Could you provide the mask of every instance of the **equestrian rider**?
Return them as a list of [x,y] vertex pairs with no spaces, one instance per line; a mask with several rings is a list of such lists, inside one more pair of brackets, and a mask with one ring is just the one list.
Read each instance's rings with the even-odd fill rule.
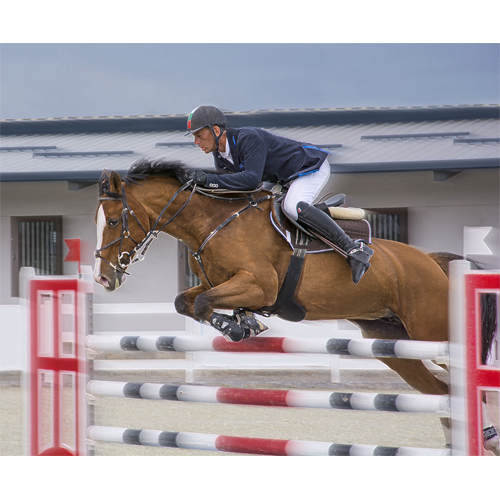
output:
[[199,106],[190,113],[187,123],[187,133],[183,136],[193,135],[195,144],[206,154],[212,153],[217,173],[208,173],[194,168],[190,176],[201,187],[248,191],[257,189],[261,182],[279,183],[283,184],[291,182],[282,208],[288,217],[306,226],[342,249],[347,255],[347,263],[351,269],[353,281],[356,285],[370,266],[369,259],[373,254],[373,250],[360,241],[353,241],[331,217],[312,205],[330,177],[330,168],[327,158],[329,153],[311,144],[296,141],[272,134],[262,129],[253,127],[235,128],[226,128],[226,116],[215,106]]

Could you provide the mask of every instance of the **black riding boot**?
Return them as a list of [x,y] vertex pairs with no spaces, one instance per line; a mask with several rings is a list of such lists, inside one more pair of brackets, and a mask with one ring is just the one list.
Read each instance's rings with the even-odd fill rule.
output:
[[373,254],[373,250],[361,242],[354,242],[335,221],[328,215],[324,212],[304,202],[297,203],[298,221],[302,223],[343,250],[347,255],[346,261],[351,269],[353,281],[356,285],[370,266],[369,260]]

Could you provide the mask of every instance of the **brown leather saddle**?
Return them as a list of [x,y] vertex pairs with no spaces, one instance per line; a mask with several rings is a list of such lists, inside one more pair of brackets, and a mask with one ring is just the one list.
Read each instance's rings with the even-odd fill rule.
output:
[[[271,221],[274,227],[283,238],[288,242],[292,249],[299,248],[305,248],[305,253],[317,253],[337,250],[319,238],[308,230],[286,216],[282,209],[282,201],[283,197],[276,197],[273,202],[271,213]],[[363,218],[364,212],[358,209],[350,209],[345,207],[345,194],[339,194],[328,198],[314,206],[329,214],[346,233],[354,240],[363,240],[371,244],[371,229],[367,220]],[[341,216],[342,218],[335,217],[335,215]],[[356,217],[356,219],[350,218],[344,217]]]

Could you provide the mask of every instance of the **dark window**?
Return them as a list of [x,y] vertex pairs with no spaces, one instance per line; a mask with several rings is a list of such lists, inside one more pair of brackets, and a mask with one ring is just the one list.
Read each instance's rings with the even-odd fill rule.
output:
[[179,292],[181,292],[198,285],[201,283],[197,277],[192,271],[189,265],[188,259],[189,253],[187,246],[183,242],[178,241],[178,288]]
[[371,237],[376,238],[386,239],[404,243],[408,243],[407,218],[407,208],[398,208],[380,209],[365,209],[366,216],[365,217],[371,225]]
[[28,217],[11,217],[12,264],[11,291],[13,297],[19,297],[19,272],[22,267],[33,267],[37,275],[63,275],[62,250],[62,216],[30,216]]

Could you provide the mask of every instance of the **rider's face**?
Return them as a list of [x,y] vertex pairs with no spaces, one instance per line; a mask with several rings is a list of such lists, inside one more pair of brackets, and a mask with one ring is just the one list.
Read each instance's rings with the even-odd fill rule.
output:
[[194,138],[194,144],[198,146],[206,154],[216,151],[216,141],[214,136],[211,130],[207,127],[206,127],[198,131],[193,134]]

